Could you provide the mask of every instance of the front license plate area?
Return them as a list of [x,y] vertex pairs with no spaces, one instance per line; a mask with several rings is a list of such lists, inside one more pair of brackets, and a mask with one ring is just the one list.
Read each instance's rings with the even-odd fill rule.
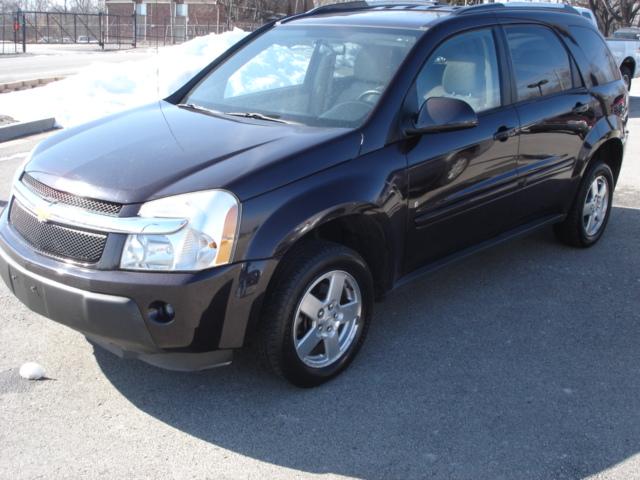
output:
[[14,294],[18,299],[32,310],[42,315],[47,315],[45,291],[42,284],[22,274],[14,268],[9,265],[9,274],[12,287]]

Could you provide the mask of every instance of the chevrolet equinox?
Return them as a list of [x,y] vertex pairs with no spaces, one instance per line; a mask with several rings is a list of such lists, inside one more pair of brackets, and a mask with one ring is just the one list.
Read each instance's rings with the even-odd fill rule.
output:
[[16,175],[10,200],[0,220],[0,275],[17,298],[34,311],[83,333],[90,341],[121,356],[176,370],[196,370],[229,363],[233,352],[251,339],[267,366],[298,386],[316,386],[343,371],[361,348],[372,319],[374,301],[414,277],[478,250],[551,224],[561,242],[584,249],[599,241],[607,225],[627,134],[628,91],[599,31],[569,6],[491,4],[462,8],[427,2],[355,2],[322,7],[267,24],[240,41],[165,100],[65,130],[39,144]]

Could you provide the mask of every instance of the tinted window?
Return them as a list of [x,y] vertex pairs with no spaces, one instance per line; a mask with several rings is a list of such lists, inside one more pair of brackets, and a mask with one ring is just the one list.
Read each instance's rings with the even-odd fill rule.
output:
[[592,30],[584,27],[572,27],[571,31],[577,43],[581,48],[590,64],[590,72],[583,72],[589,75],[594,85],[605,84],[620,79],[620,74],[614,60],[610,53],[606,44],[599,34]]
[[513,64],[519,101],[526,100],[567,90],[573,88],[571,65],[567,51],[562,43],[553,31],[544,27],[530,26],[506,27],[507,38]]
[[423,67],[416,80],[416,88],[419,107],[427,99],[431,97],[450,97],[465,100],[477,113],[500,105],[500,82],[498,65],[494,40],[491,30],[480,30],[462,34],[446,41],[437,48]]

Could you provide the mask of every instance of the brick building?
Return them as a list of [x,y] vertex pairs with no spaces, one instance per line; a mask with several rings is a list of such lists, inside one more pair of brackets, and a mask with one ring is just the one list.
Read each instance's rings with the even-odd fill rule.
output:
[[138,38],[166,40],[168,38],[178,41],[213,32],[221,32],[237,27],[247,30],[252,30],[272,18],[305,11],[313,7],[313,0],[275,0],[270,3],[271,8],[256,12],[255,2],[203,0],[104,0],[108,16],[130,17],[137,11]]

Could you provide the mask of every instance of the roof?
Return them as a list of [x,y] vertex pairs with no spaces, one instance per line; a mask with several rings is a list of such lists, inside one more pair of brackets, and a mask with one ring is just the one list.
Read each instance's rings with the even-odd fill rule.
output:
[[476,14],[516,12],[540,14],[556,13],[561,14],[567,13],[580,15],[575,9],[567,5],[561,4],[518,2],[483,4],[474,6],[464,7],[452,6],[428,0],[391,1],[387,0],[360,0],[334,4],[330,4],[315,8],[307,12],[282,19],[281,23],[291,23],[309,25],[368,26],[375,26],[391,28],[418,29],[425,29],[442,17],[451,16],[464,16]]

